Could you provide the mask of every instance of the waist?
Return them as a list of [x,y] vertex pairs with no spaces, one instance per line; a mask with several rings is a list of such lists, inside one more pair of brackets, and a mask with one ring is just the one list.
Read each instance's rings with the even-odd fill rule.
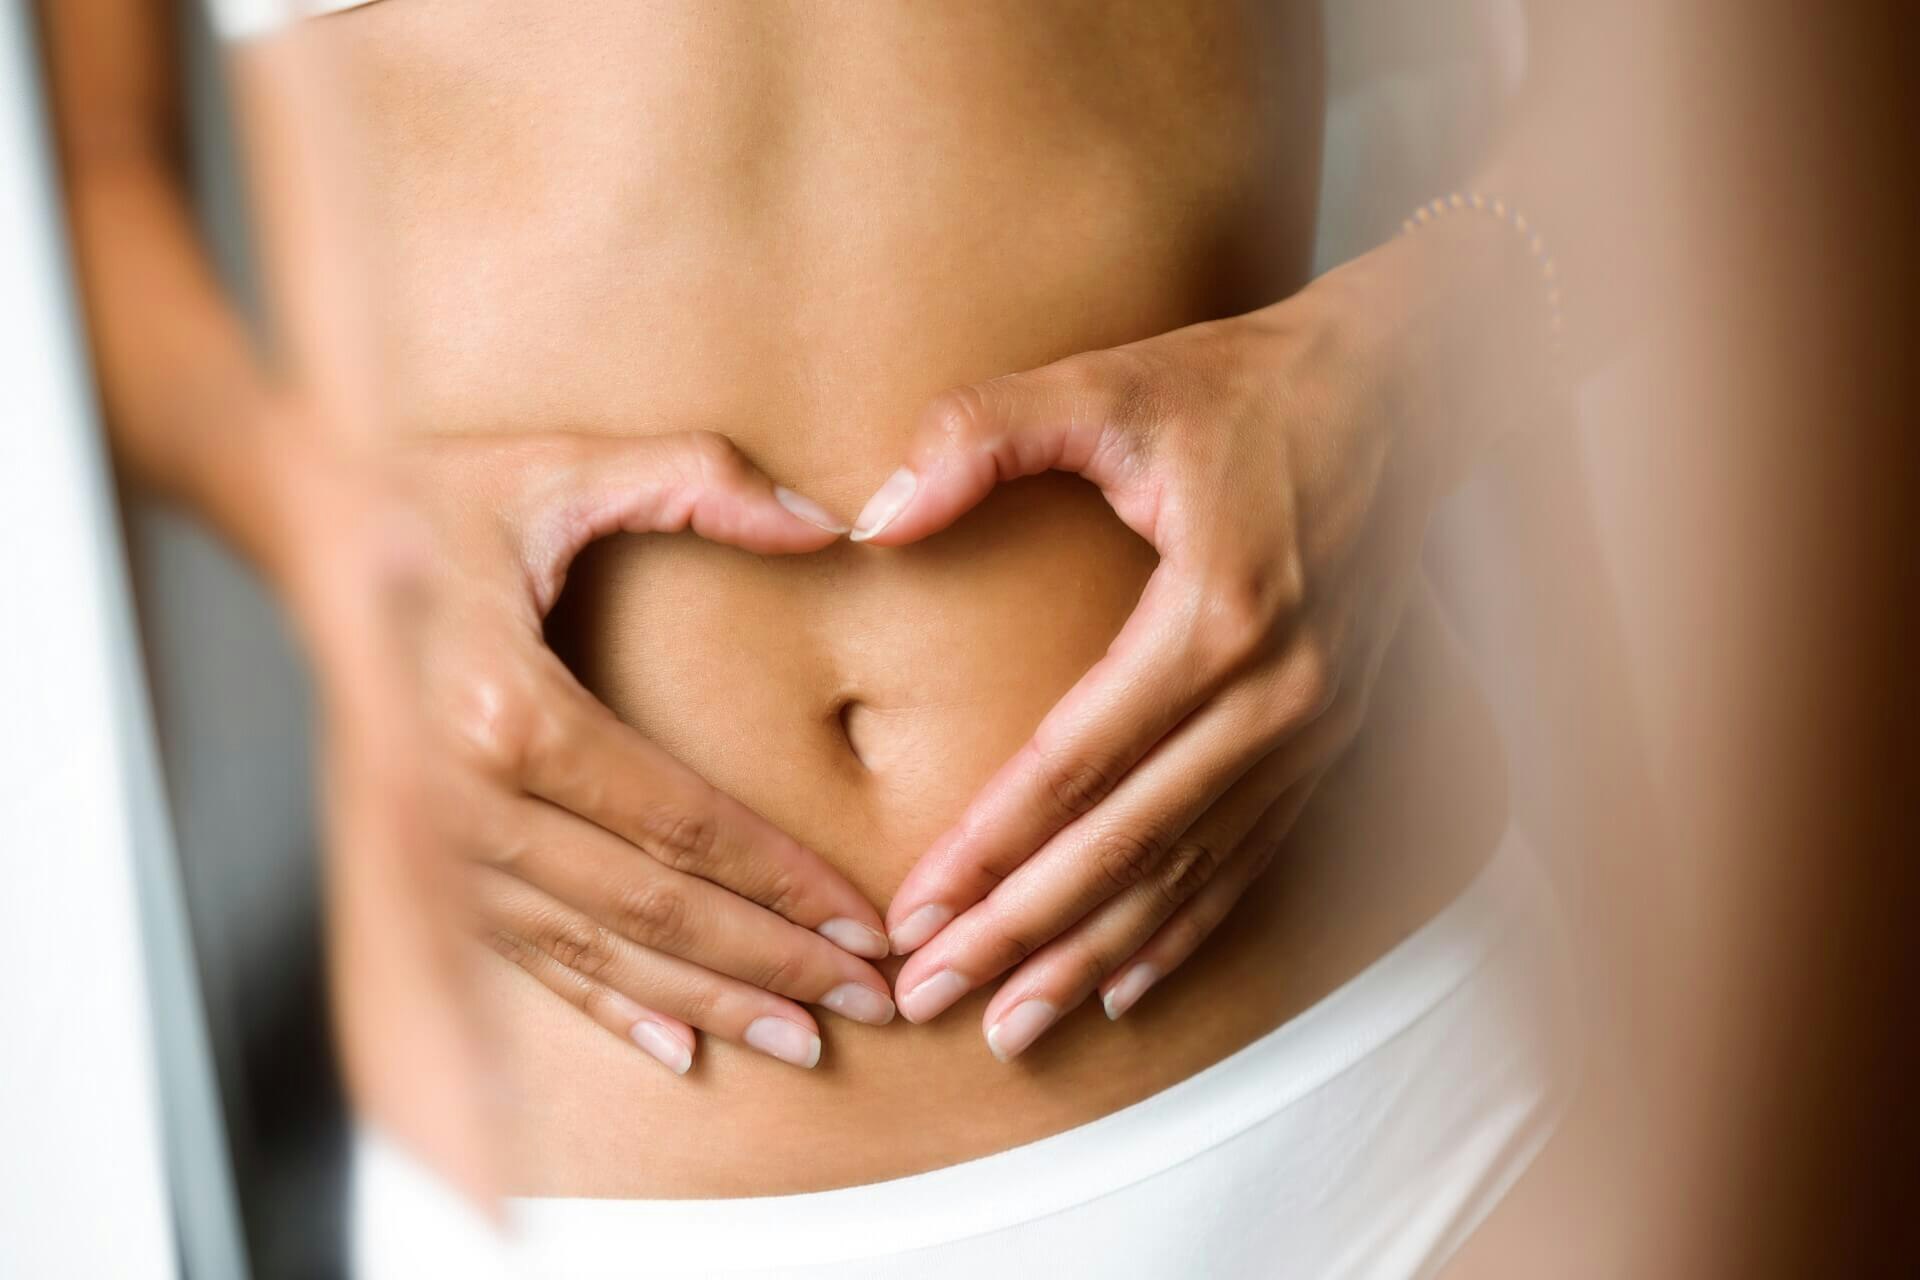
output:
[[[517,1259],[538,1272],[626,1274],[640,1257],[659,1274],[783,1274],[831,1267],[837,1275],[894,1275],[910,1256],[917,1274],[964,1276],[1023,1270],[1042,1256],[1107,1276],[1178,1274],[1200,1250],[1220,1275],[1297,1274],[1367,1273],[1389,1258],[1398,1270],[1434,1270],[1487,1211],[1546,1139],[1571,1086],[1577,1030],[1565,1017],[1573,1003],[1557,904],[1529,850],[1510,832],[1490,864],[1428,923],[1313,1008],[1193,1077],[1122,1110],[1043,1140],[931,1173],[813,1194],[718,1200],[519,1199],[512,1207]],[[385,1264],[389,1232],[416,1244],[438,1215],[458,1234],[461,1220],[431,1213],[432,1194],[407,1161],[372,1133],[359,1146],[353,1212],[357,1256]],[[1334,1145],[1350,1155],[1331,1178],[1324,1153]],[[1411,1202],[1432,1210],[1410,1218],[1396,1208]]]
[[556,647],[614,711],[722,789],[764,814],[835,863],[877,902],[884,903],[915,858],[1117,634],[1155,563],[1151,549],[1120,525],[1091,486],[1067,476],[1046,476],[1005,487],[949,532],[912,547],[889,550],[843,543],[806,558],[764,558],[680,536],[626,538],[599,547],[578,569],[549,629]]
[[[1201,1223],[1218,1223],[1202,1251],[1218,1274],[1267,1275],[1282,1257],[1285,1275],[1333,1275],[1362,1238],[1386,1256],[1444,1259],[1543,1141],[1567,1095],[1571,1062],[1564,1009],[1570,989],[1557,903],[1532,851],[1511,830],[1483,871],[1429,922],[1314,1006],[1207,1069],[1120,1111],[1036,1142],[918,1176],[806,1195],[696,1201],[519,1200],[510,1211],[529,1254],[572,1274],[592,1274],[596,1258],[631,1257],[619,1242],[645,1240],[648,1258],[666,1274],[841,1267],[849,1274],[888,1274],[910,1255],[934,1275],[1018,1272],[1017,1261],[1056,1256],[1097,1275],[1167,1276],[1191,1264]],[[1328,1148],[1346,1151],[1345,1173],[1329,1177]],[[1434,1210],[1403,1222],[1408,1202]]]
[[[670,1078],[503,965],[490,978],[507,1038],[522,1194],[673,1198],[797,1193],[903,1176],[1006,1149],[1107,1114],[1191,1076],[1303,1010],[1407,936],[1457,893],[1495,844],[1506,818],[1496,739],[1430,600],[1420,597],[1376,684],[1375,716],[1263,878],[1199,954],[1118,1024],[1082,1008],[1013,1065],[995,1062],[980,1036],[984,991],[926,1026],[872,1028],[826,1019],[827,1056],[809,1073],[709,1040],[693,1076]],[[594,575],[568,622],[584,636],[587,679],[618,709],[716,782],[833,861],[882,904],[913,862],[1119,627],[1152,557],[1116,538],[1120,556],[1094,554],[1116,522],[1085,486],[1059,478],[1012,492],[948,553],[931,543],[925,562],[901,556],[867,580],[856,565],[732,564],[740,575],[699,571],[713,550],[682,539],[620,551]],[[919,686],[925,700],[890,707],[888,698]],[[1013,563],[995,559],[1001,540],[1020,548]]]

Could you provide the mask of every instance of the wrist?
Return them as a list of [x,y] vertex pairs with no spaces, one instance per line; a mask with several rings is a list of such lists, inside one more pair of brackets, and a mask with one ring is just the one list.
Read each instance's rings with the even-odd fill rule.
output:
[[1490,217],[1462,215],[1434,219],[1335,270],[1313,288],[1328,287],[1357,333],[1405,457],[1428,476],[1438,492],[1449,491],[1493,444],[1539,415],[1551,383],[1552,339],[1541,281],[1518,233]]

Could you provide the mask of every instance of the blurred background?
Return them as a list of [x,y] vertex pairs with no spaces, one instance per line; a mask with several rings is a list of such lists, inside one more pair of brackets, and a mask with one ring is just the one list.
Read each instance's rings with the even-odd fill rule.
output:
[[[1920,753],[1916,753],[1916,368],[1915,25],[1909,5],[1851,6],[1845,15],[1789,4],[1674,6],[1667,53],[1686,62],[1688,93],[1669,102],[1716,170],[1689,174],[1674,226],[1693,274],[1675,281],[1674,316],[1578,390],[1576,423],[1483,471],[1442,515],[1432,554],[1510,744],[1519,819],[1540,846],[1566,849],[1609,992],[1590,1098],[1503,1216],[1507,1252],[1460,1260],[1464,1273],[1668,1276],[1920,1274],[1920,1190],[1912,1034],[1920,1012],[1913,859],[1920,850]],[[53,1036],[37,1052],[0,1035],[0,1115],[7,1117],[0,1274],[54,1274],[29,1235],[85,1225],[41,1214],[102,1150],[86,1144],[44,1167],[25,1153],[82,1127],[39,1090],[62,1082],[71,1106],[94,1107],[147,1214],[130,1214],[97,1247],[188,1274],[337,1275],[346,1125],[328,1048],[317,916],[308,689],[273,604],[248,573],[188,520],[110,492],[65,280],[28,6],[5,17],[5,354],[15,391],[1,442],[8,559],[30,566],[8,609],[5,696],[4,915],[27,965],[3,982],[10,1025]],[[1519,8],[1496,0],[1372,0],[1328,7],[1331,94],[1318,260],[1329,266],[1380,240],[1417,199],[1455,185],[1527,69]],[[201,219],[234,290],[249,294],[247,222],[216,54],[195,6],[181,5]],[[125,918],[73,921],[70,904],[94,899],[45,867],[94,844],[134,870]],[[99,928],[133,950],[85,952],[98,984],[48,1004],[46,952]],[[60,1075],[92,1051],[113,1054],[148,1085]],[[90,1048],[84,1021],[118,1018],[121,1042]],[[78,523],[54,508],[61,485],[80,496]],[[35,779],[59,759],[67,789]]]

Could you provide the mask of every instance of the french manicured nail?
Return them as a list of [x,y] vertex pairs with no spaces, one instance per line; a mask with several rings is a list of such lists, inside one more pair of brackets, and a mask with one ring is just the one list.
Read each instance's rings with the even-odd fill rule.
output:
[[829,920],[818,927],[817,932],[840,948],[854,955],[870,959],[884,958],[889,952],[889,942],[885,934],[849,918],[838,917]]
[[895,1006],[889,997],[863,984],[850,982],[838,985],[824,995],[820,1002],[823,1007],[854,1021],[871,1025],[883,1025],[892,1020],[895,1013]]
[[990,1050],[1001,1062],[1009,1061],[1027,1048],[1058,1019],[1059,1011],[1051,1002],[1031,998],[1018,1004],[987,1031],[986,1037]]
[[815,502],[783,486],[775,486],[774,495],[782,507],[800,519],[821,529],[837,534],[846,534],[849,528],[835,519],[832,514]]
[[820,1037],[806,1028],[780,1017],[763,1015],[749,1024],[744,1036],[745,1043],[759,1052],[796,1066],[811,1069],[819,1061],[821,1050]]
[[1107,1017],[1111,1020],[1116,1020],[1129,1010],[1163,975],[1153,964],[1142,962],[1134,965],[1114,984],[1102,998],[1103,1006]]
[[650,1020],[640,1020],[630,1028],[630,1038],[644,1051],[677,1075],[683,1075],[690,1069],[692,1052],[683,1041],[658,1023]]
[[969,988],[967,978],[951,969],[941,971],[921,982],[901,997],[899,1003],[900,1011],[909,1021],[917,1023],[929,1020],[949,1007],[964,995]]
[[914,496],[918,486],[918,479],[914,472],[904,466],[895,471],[871,497],[858,515],[851,535],[852,541],[863,541],[879,534],[896,518]]
[[906,954],[923,945],[952,919],[952,910],[938,904],[928,904],[911,913],[890,935],[891,947],[894,954]]

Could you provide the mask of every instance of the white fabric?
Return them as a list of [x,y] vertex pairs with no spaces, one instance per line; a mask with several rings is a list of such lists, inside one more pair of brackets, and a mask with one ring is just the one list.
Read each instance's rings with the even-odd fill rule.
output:
[[[925,1278],[1033,1275],[1128,1277],[1409,1277],[1433,1275],[1544,1143],[1567,1096],[1571,1059],[1558,1055],[1550,1030],[1570,1002],[1553,898],[1526,848],[1512,836],[1470,888],[1431,922],[1314,1008],[1204,1072],[1120,1112],[1051,1138],[929,1174],[809,1195],[703,1201],[519,1200],[510,1207],[517,1239],[495,1257],[526,1275],[584,1277]],[[354,1187],[355,1246],[363,1277],[416,1274],[425,1260],[473,1256],[478,1219],[417,1199],[430,1185],[391,1146],[364,1143]]]
[[205,0],[215,32],[227,40],[241,40],[257,37],[299,20],[358,7],[374,0]]

